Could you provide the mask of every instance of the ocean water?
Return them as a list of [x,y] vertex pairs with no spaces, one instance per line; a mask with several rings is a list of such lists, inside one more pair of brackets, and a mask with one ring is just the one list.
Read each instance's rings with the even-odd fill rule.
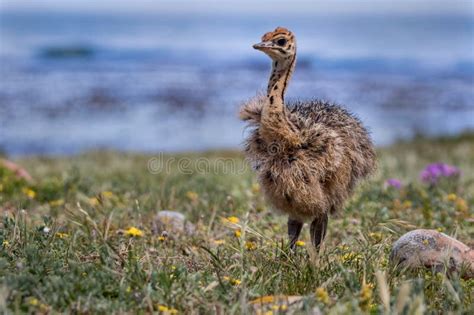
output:
[[236,117],[240,104],[265,88],[270,69],[270,60],[250,47],[257,42],[262,34],[281,25],[295,31],[298,42],[298,64],[286,98],[321,98],[341,104],[359,116],[368,127],[377,145],[385,145],[420,134],[431,136],[460,133],[474,128],[474,18],[467,12],[466,16],[392,15],[379,16],[349,15],[311,16],[300,15],[279,16],[196,14],[138,15],[9,13],[0,11],[0,149],[10,155],[41,154],[71,154],[91,149],[104,148],[153,152],[165,152],[239,147],[245,135],[244,126]]

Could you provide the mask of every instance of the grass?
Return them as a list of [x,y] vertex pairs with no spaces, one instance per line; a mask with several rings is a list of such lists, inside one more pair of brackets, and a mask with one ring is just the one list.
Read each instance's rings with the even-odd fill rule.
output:
[[[186,313],[310,313],[317,310],[330,314],[385,313],[414,314],[424,313],[468,313],[474,311],[474,281],[429,270],[400,270],[390,264],[388,259],[392,243],[405,232],[421,227],[441,230],[472,246],[474,190],[474,134],[466,134],[456,138],[420,139],[379,149],[379,171],[371,180],[361,185],[343,213],[330,219],[328,234],[322,252],[318,255],[309,245],[307,227],[296,252],[291,254],[286,246],[286,218],[273,213],[262,197],[254,176],[239,153],[231,152],[153,156],[112,152],[95,152],[69,157],[28,157],[16,161],[25,166],[36,180],[32,184],[18,179],[6,169],[0,168],[0,206],[3,221],[0,233],[0,311],[7,313],[74,313],[78,314],[143,313],[181,314]],[[171,233],[167,236],[156,232],[154,218],[157,212],[164,209],[182,212],[196,228],[191,235]],[[463,173],[459,180],[442,182],[434,188],[419,182],[418,174],[427,163],[442,161],[459,167]],[[401,190],[383,187],[387,178],[400,178],[404,184]],[[153,168],[165,165],[160,173]]]

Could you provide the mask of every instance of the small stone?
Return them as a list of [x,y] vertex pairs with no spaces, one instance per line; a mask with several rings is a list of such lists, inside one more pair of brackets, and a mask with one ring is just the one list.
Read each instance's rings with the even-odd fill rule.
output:
[[155,234],[160,234],[167,233],[167,235],[173,236],[176,234],[190,234],[194,233],[195,229],[194,225],[190,222],[186,220],[186,217],[182,214],[178,212],[174,211],[165,210],[159,212],[155,217],[153,227]]
[[463,272],[462,276],[469,279],[474,277],[474,252],[470,247],[455,239],[445,234],[435,230],[419,229],[407,233],[400,237],[393,245],[390,257],[391,261],[403,267],[413,268],[422,267],[433,268],[438,271],[443,271],[446,265],[449,272]]

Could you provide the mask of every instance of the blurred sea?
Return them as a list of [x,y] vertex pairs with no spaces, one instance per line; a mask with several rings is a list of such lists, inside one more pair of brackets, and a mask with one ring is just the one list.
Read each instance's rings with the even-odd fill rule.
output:
[[280,25],[295,31],[298,41],[299,60],[287,97],[305,99],[313,97],[327,99],[344,105],[359,116],[369,128],[377,144],[384,145],[419,134],[428,135],[454,134],[474,128],[474,18],[468,11],[465,16],[393,15],[378,16],[348,15],[315,16],[197,15],[120,15],[12,13],[0,12],[0,149],[10,155],[39,154],[70,154],[90,149],[107,148],[156,152],[210,149],[215,148],[238,148],[244,137],[243,125],[236,116],[241,102],[264,90],[271,66],[267,57],[251,48],[251,44],[258,42],[262,34]]

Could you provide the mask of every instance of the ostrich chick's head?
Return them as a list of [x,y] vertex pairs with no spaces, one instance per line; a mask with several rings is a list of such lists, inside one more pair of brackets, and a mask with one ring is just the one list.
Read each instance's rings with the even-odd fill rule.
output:
[[268,55],[272,60],[276,61],[283,62],[291,60],[296,53],[296,41],[294,36],[287,28],[277,27],[274,31],[264,34],[260,43],[253,45],[253,48],[261,51]]

